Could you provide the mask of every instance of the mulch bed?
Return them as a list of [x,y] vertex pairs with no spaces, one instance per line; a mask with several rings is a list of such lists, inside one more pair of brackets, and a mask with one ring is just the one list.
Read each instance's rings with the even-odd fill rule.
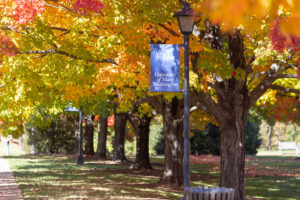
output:
[[[246,164],[245,169],[245,173],[246,177],[254,177],[271,176],[292,177],[300,177],[300,175],[299,170],[295,170],[287,169],[276,167],[275,166],[271,168],[266,166],[262,166],[255,164]],[[214,170],[219,171],[220,169],[220,156],[207,155],[193,156],[194,155],[190,156],[191,163],[196,164],[202,164],[211,165],[215,166]],[[296,158],[276,159],[260,159],[250,156],[246,156],[246,163],[247,161],[266,162],[296,162],[300,161],[300,158]]]

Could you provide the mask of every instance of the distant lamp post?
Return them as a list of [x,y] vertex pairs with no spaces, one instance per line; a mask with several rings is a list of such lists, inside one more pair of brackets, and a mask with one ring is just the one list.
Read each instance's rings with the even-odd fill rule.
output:
[[81,110],[79,110],[71,105],[70,106],[66,106],[68,107],[64,110],[66,111],[73,112],[79,112],[79,142],[78,146],[79,145],[77,161],[76,164],[78,165],[82,165],[84,164],[83,153],[83,138],[82,134],[83,132],[83,128],[82,123],[83,125],[82,111],[82,107],[79,109]]
[[190,187],[190,167],[189,160],[190,151],[189,128],[190,107],[189,96],[189,41],[190,35],[193,31],[194,26],[196,17],[196,14],[192,8],[190,8],[190,4],[186,2],[185,2],[184,6],[181,10],[174,14],[174,17],[177,17],[181,33],[184,34],[184,90],[184,187]]

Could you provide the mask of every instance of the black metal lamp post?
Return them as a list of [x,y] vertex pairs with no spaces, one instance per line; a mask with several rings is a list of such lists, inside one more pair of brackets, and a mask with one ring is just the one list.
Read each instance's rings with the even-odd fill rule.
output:
[[78,155],[76,163],[78,165],[82,165],[84,164],[83,153],[83,145],[82,147],[83,142],[83,138],[82,133],[83,131],[82,127],[83,129],[82,123],[83,125],[82,112],[82,108],[81,106],[79,111],[77,108],[73,107],[72,108],[72,104],[66,108],[65,111],[74,112],[79,112],[79,134]]
[[184,68],[184,187],[190,187],[190,165],[189,160],[190,150],[189,127],[190,106],[189,97],[189,41],[190,35],[193,31],[194,26],[196,17],[196,14],[192,8],[190,8],[190,3],[189,5],[186,1],[183,8],[178,12],[173,15],[177,17],[180,28],[182,34],[184,34]]

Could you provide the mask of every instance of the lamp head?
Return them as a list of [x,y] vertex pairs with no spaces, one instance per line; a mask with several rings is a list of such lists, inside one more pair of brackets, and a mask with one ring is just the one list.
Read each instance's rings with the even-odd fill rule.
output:
[[181,32],[181,33],[186,34],[191,34],[193,31],[194,26],[197,13],[191,8],[189,3],[185,2],[184,7],[176,13],[175,12],[174,17],[177,17],[179,25]]

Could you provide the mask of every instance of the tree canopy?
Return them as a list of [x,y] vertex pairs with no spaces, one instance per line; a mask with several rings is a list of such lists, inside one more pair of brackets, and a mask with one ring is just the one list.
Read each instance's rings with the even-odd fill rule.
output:
[[[84,105],[87,112],[98,112],[100,107],[118,104],[118,111],[125,111],[133,108],[136,102],[140,105],[139,112],[150,113],[153,105],[158,112],[164,109],[175,110],[165,117],[166,122],[169,118],[182,123],[182,93],[150,93],[150,44],[183,44],[183,38],[173,14],[182,7],[183,0],[176,1],[170,0],[162,2],[158,0],[102,0],[3,0],[0,4],[0,58],[1,62],[0,71],[1,80],[0,85],[0,120],[7,123],[16,122],[20,124],[41,112],[53,115],[63,112],[68,102],[78,107]],[[221,153],[223,166],[221,168],[221,186],[236,187],[236,199],[243,199],[244,195],[243,181],[245,130],[246,120],[250,109],[255,105],[269,106],[261,111],[266,112],[279,102],[285,100],[282,96],[287,94],[292,103],[288,107],[297,118],[299,99],[300,87],[299,74],[300,48],[300,33],[298,28],[300,24],[300,6],[298,0],[251,0],[239,1],[205,0],[201,1],[191,0],[192,7],[201,14],[197,19],[190,43],[190,59],[191,105],[207,113],[210,117],[204,116],[202,121],[213,121],[220,126],[221,137]],[[237,179],[233,180],[228,176],[229,172],[236,174]],[[231,159],[237,161],[228,163]],[[182,137],[181,133],[175,137]]]

